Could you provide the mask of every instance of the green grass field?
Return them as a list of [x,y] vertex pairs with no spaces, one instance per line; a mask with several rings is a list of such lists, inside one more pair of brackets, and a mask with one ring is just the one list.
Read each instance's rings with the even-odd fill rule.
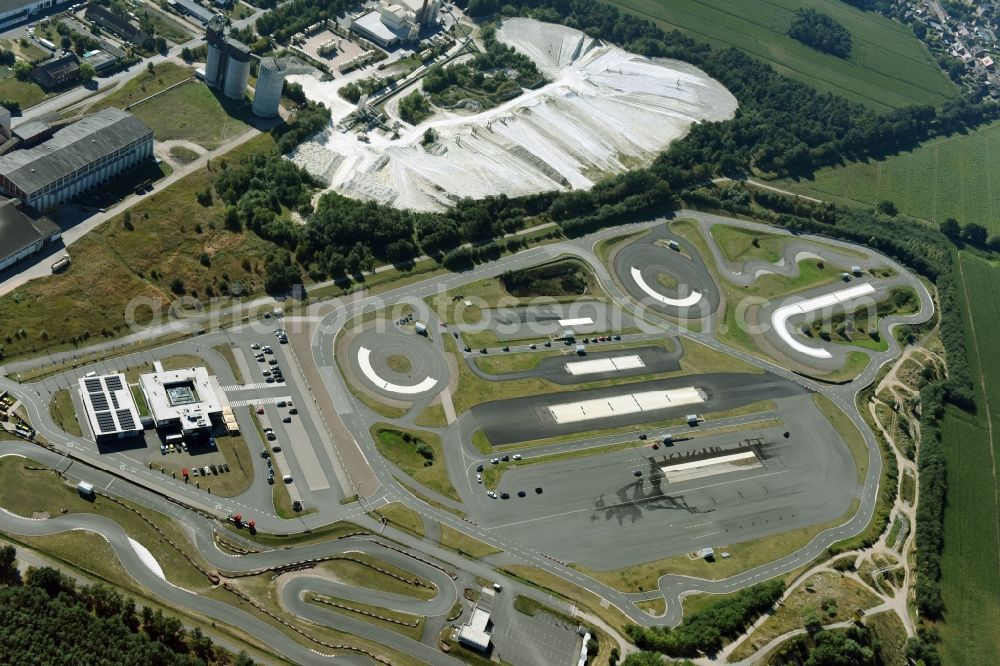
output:
[[[829,91],[881,111],[916,103],[937,105],[959,94],[958,88],[950,82],[909,28],[872,13],[854,9],[845,3],[818,0],[604,0],[622,10],[656,22],[664,29],[679,28],[694,38],[718,46],[737,47],[770,64],[780,73],[803,82],[820,90]],[[842,23],[852,34],[853,45],[851,56],[846,60],[818,52],[786,35],[794,10],[800,7],[814,8]]]
[[105,97],[89,105],[80,107],[79,112],[72,115],[83,115],[111,107],[124,108],[142,99],[161,91],[170,86],[192,77],[194,72],[190,69],[170,62],[163,62],[155,66],[152,73],[145,69],[137,76],[131,79]]
[[1000,507],[995,469],[1000,457],[999,443],[992,441],[990,427],[1000,428],[1000,359],[993,351],[994,330],[1000,319],[1000,268],[980,259],[962,254],[959,292],[965,295],[964,311],[970,365],[976,385],[977,414],[971,415],[949,408],[942,425],[948,484],[944,526],[944,546],[941,562],[945,621],[939,628],[942,636],[941,653],[943,663],[972,665],[991,662],[1000,649],[1000,635],[994,629],[1000,625]]
[[[158,97],[133,107],[131,111],[149,125],[154,131],[156,140],[163,141],[182,139],[192,141],[209,150],[217,148],[225,142],[234,138],[248,128],[247,124],[235,115],[238,104],[224,99],[199,82],[193,81],[169,91]],[[249,114],[248,110],[244,109],[242,114]]]
[[20,81],[12,75],[0,78],[0,99],[19,102],[22,110],[26,109],[39,103],[52,96],[55,93],[47,93],[37,84],[31,81]]
[[[460,498],[449,479],[445,463],[443,445],[439,436],[430,432],[408,430],[391,426],[387,424],[377,424],[370,429],[379,452],[398,466],[404,472],[420,483],[445,496],[460,502]],[[419,453],[417,449],[419,444],[425,444],[433,458],[429,460]],[[413,436],[410,441],[404,441],[404,433]]]
[[852,164],[820,170],[812,180],[786,181],[782,187],[827,200],[871,206],[882,200],[891,200],[902,213],[937,223],[951,216],[963,224],[975,222],[984,225],[993,233],[1000,232],[1000,159],[1000,121],[967,134],[932,140],[913,150],[878,161]]

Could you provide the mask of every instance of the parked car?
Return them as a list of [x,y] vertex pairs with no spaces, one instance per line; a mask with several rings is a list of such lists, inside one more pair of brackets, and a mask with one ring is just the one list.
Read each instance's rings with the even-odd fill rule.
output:
[[504,462],[509,462],[510,460],[510,456],[508,455],[503,455],[500,459]]
[[521,490],[517,492],[518,497],[522,498],[526,496],[526,495],[525,491]]
[[487,495],[491,498],[496,499],[497,497],[496,493],[492,491],[488,491]]
[[500,494],[500,498],[505,500],[510,498],[508,497],[510,497],[508,492],[503,492]]
[[256,343],[252,343],[250,347],[253,350],[258,350],[262,347],[261,346],[260,344],[255,342]]
[[282,420],[284,423],[289,423],[292,421],[291,416],[286,415],[286,416],[283,417]]
[[485,467],[481,464],[479,464],[478,466],[477,464],[476,471],[478,472],[482,472],[484,468]]
[[482,475],[477,473],[476,477],[478,483],[482,483]]
[[495,465],[500,463],[500,459],[495,457],[493,458],[492,458],[490,462]]
[[277,407],[281,408],[286,406],[286,401],[282,400],[276,403],[276,407]]
[[514,454],[512,457],[513,460],[517,461],[522,459],[522,455],[520,454]]
[[293,407],[289,409],[289,414],[295,415],[298,414],[297,408]]

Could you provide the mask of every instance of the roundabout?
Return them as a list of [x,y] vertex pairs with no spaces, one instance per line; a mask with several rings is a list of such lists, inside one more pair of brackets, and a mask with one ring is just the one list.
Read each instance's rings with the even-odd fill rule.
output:
[[447,384],[449,373],[447,362],[442,354],[428,339],[414,334],[397,331],[366,331],[350,340],[347,356],[357,378],[365,387],[388,397],[412,400],[433,395]]
[[693,246],[672,234],[665,226],[655,228],[648,234],[627,244],[616,252],[613,262],[614,273],[628,294],[639,303],[668,315],[687,320],[701,319],[713,313],[719,305],[719,292],[708,270],[702,262]]

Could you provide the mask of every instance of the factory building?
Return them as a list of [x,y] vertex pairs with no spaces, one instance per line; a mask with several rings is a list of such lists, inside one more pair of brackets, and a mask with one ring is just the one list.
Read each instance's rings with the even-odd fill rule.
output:
[[402,42],[414,41],[418,38],[421,28],[434,25],[438,22],[441,0],[380,0],[377,10],[366,13],[358,17],[352,22],[351,30],[383,48],[391,48]]
[[22,21],[27,20],[41,11],[69,4],[69,0],[9,0],[0,4],[0,29],[6,29]]
[[153,156],[153,131],[143,122],[131,114],[115,108],[107,108],[57,131],[51,138],[30,149],[16,151],[0,157],[0,192],[9,196],[18,198],[26,205],[40,211],[45,211],[68,201],[77,195],[104,184],[116,176]]
[[225,18],[217,15],[209,21],[206,33],[208,48],[205,71],[205,80],[210,87],[222,90],[225,95],[232,99],[241,99],[245,96],[249,78],[251,54],[250,48],[238,41],[225,35]]

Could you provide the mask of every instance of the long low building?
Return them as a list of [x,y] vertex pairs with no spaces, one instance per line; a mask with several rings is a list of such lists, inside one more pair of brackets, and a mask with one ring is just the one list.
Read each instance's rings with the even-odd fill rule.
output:
[[116,176],[153,156],[153,130],[132,114],[113,108],[107,108],[59,130],[48,140],[32,148],[13,152],[0,157],[0,192],[19,199],[36,210],[45,211],[69,201],[75,196],[104,184]]
[[1,0],[0,5],[0,29],[5,29],[17,23],[27,20],[41,12],[68,4],[71,0]]
[[79,380],[79,392],[86,416],[88,425],[97,442],[123,438],[138,435],[143,429],[134,398],[123,374],[118,373],[109,375],[84,377]]

